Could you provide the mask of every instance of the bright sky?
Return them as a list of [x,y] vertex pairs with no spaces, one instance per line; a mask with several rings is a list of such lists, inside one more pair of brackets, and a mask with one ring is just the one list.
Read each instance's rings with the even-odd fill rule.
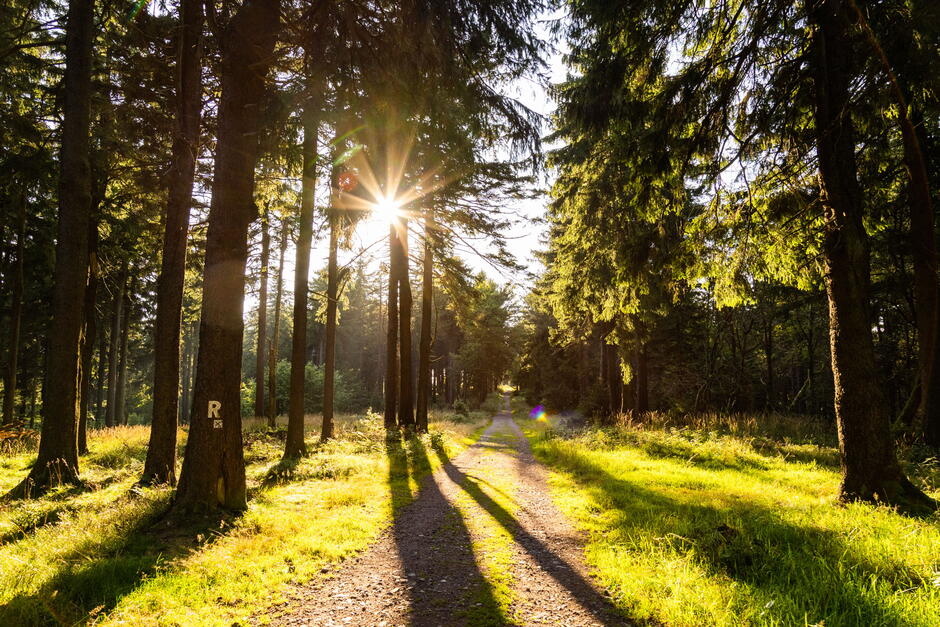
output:
[[[507,232],[509,247],[518,260],[528,271],[535,272],[540,268],[532,253],[541,247],[541,241],[545,228],[538,220],[544,215],[548,197],[544,194],[532,199],[507,199],[506,211],[515,218],[515,222]],[[364,220],[358,224],[352,250],[340,251],[339,260],[342,265],[367,249],[366,256],[374,258],[376,263],[387,256],[388,221],[386,217],[378,215]],[[535,80],[525,79],[508,86],[505,92],[546,118],[543,135],[550,131],[548,118],[554,109],[554,104],[545,88]],[[498,270],[468,249],[457,251],[474,271],[483,271],[499,284],[512,284],[519,297],[527,291],[528,281],[527,272],[513,274]],[[311,256],[310,276],[320,272],[327,264],[326,232],[316,232],[323,223],[322,215],[316,215],[315,240]],[[550,83],[558,83],[564,79],[566,71],[563,65],[561,51],[553,51],[547,59],[546,73]],[[292,290],[294,269],[294,249],[289,247],[285,256],[284,289],[288,294]],[[539,20],[538,33],[543,40],[549,41],[547,22],[560,14],[556,12],[547,14]],[[249,291],[246,295],[244,313],[249,318],[257,307],[257,293]],[[549,189],[552,183],[550,173],[542,173],[539,187],[543,192]],[[272,279],[276,270],[277,258],[276,244],[272,242],[270,266]],[[316,204],[319,208],[325,201],[328,191],[324,185],[317,192]],[[475,241],[473,245],[476,249],[487,250],[487,242]],[[421,245],[413,236],[412,247]]]

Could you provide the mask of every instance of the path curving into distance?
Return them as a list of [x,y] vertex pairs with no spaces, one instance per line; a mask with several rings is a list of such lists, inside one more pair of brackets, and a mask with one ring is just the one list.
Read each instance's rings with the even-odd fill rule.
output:
[[547,473],[531,454],[528,442],[508,411],[496,415],[480,440],[451,461],[440,450],[421,450],[416,453],[442,456],[443,467],[423,481],[417,500],[397,511],[394,522],[371,547],[323,579],[295,589],[287,603],[273,609],[267,618],[275,625],[357,626],[520,625],[628,625],[590,579],[583,558],[583,540],[552,502],[546,481]]

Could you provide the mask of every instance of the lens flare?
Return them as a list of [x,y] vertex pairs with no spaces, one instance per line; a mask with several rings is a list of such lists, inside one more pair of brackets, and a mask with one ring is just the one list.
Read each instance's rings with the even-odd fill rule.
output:
[[545,422],[547,421],[547,413],[542,405],[536,405],[530,412],[530,418],[538,421]]

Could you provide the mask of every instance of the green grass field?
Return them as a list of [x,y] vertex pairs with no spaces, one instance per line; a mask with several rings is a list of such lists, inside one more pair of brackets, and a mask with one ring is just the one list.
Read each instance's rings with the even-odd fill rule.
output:
[[[842,506],[836,500],[839,478],[838,455],[834,448],[812,444],[808,436],[789,441],[755,434],[786,430],[786,426],[705,420],[698,426],[645,428],[633,426],[565,433],[551,428],[551,421],[525,422],[536,456],[552,469],[552,494],[559,506],[587,533],[587,560],[618,606],[639,623],[678,625],[821,625],[829,626],[940,625],[940,515],[925,520],[905,517],[888,508],[857,504]],[[940,474],[935,458],[909,470],[934,497],[940,497]]]
[[[187,625],[229,625],[240,623],[282,599],[290,584],[309,581],[325,567],[365,548],[391,521],[392,512],[415,496],[418,480],[440,462],[438,456],[419,453],[433,444],[453,455],[473,441],[483,423],[475,421],[454,422],[435,415],[429,435],[404,446],[387,447],[380,417],[362,419],[349,415],[338,420],[338,438],[325,446],[317,444],[318,421],[308,423],[308,447],[313,453],[295,466],[279,465],[285,429],[269,430],[259,422],[245,421],[245,450],[249,491],[249,509],[241,515],[204,520],[183,528],[162,522],[172,496],[170,488],[134,488],[142,469],[148,435],[147,427],[123,427],[91,432],[89,453],[80,460],[85,487],[57,490],[36,500],[0,504],[0,625],[78,624]],[[0,457],[0,492],[5,493],[24,477],[35,453],[14,450]]]

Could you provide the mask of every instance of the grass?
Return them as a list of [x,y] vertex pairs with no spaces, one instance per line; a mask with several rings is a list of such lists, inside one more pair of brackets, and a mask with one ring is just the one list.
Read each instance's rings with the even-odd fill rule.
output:
[[[712,418],[670,427],[654,419],[654,427],[631,425],[566,433],[553,428],[550,419],[525,423],[536,456],[552,468],[551,489],[557,504],[588,534],[587,560],[618,606],[639,623],[678,625],[940,625],[940,514],[928,519],[907,518],[884,506],[837,504],[839,472],[837,451],[777,421],[767,426],[758,419],[741,420]],[[940,475],[935,460],[908,470],[934,498],[940,497]]]
[[[284,427],[269,431],[261,422],[245,421],[245,451],[249,492],[249,509],[241,515],[206,520],[186,527],[169,526],[161,520],[173,496],[169,487],[134,488],[143,466],[148,434],[147,427],[120,427],[90,433],[90,453],[80,461],[85,488],[56,490],[37,500],[8,502],[0,507],[0,625],[85,624],[233,625],[253,617],[263,623],[261,611],[281,601],[290,585],[312,580],[325,565],[340,561],[365,547],[390,523],[393,511],[415,497],[419,479],[441,463],[415,452],[431,445],[453,454],[469,444],[481,430],[478,422],[455,422],[434,415],[430,435],[408,447],[388,450],[380,418],[347,416],[337,420],[337,439],[323,446],[316,441],[318,420],[309,420],[307,444],[313,454],[293,465],[280,464]],[[12,450],[0,457],[0,493],[9,490],[24,476],[35,453],[27,450]],[[395,466],[412,469],[405,473],[390,473]]]

